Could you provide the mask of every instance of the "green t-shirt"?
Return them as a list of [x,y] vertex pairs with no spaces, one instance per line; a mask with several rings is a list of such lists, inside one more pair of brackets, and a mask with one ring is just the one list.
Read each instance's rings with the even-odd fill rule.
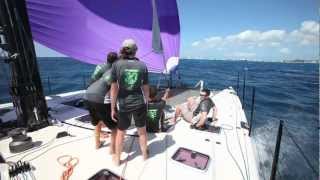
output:
[[91,76],[90,84],[91,84],[102,77],[103,74],[109,69],[111,69],[111,64],[110,64],[106,62],[106,63],[101,64],[97,65],[94,71]]
[[[97,80],[94,82],[87,88],[84,98],[85,99],[92,102],[100,103],[104,103],[106,99],[110,99],[110,97],[106,97],[107,92],[110,90],[111,84],[111,69],[109,69]],[[108,103],[110,103],[110,100],[108,100]]]
[[135,110],[145,106],[146,103],[143,95],[142,88],[143,85],[148,84],[148,71],[146,65],[142,62],[138,60],[132,59],[121,59],[114,63],[112,67],[111,76],[111,82],[117,82],[119,86],[119,91],[117,100],[119,104],[119,112],[127,112]]

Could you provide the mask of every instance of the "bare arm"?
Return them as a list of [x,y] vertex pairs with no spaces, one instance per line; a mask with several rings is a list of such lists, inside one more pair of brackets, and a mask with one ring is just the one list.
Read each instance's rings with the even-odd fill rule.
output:
[[204,125],[207,118],[207,114],[209,113],[206,112],[201,112],[200,119],[198,123],[197,122],[196,127],[200,127]]
[[118,86],[119,85],[115,82],[114,81],[111,85],[111,91],[110,89],[111,93],[111,115],[113,120],[116,121],[115,115],[116,105],[117,98],[119,89]]
[[164,96],[163,94],[162,100],[166,101],[167,100],[169,96],[170,88],[167,88],[165,91]]
[[142,90],[143,88],[143,93],[146,99],[147,102],[149,99],[149,85],[148,84],[144,84]]

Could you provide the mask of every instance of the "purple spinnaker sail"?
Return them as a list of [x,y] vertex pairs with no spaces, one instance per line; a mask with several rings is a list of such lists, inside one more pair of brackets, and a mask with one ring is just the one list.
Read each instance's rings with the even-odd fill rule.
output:
[[[179,57],[180,33],[180,28],[177,4],[175,0],[155,0],[155,8],[152,5],[152,0],[141,0],[137,1],[129,0],[27,0],[27,6],[33,37],[36,41],[52,49],[81,61],[93,64],[98,64],[104,62],[106,58],[106,54],[111,51],[119,52],[122,41],[128,38],[134,39],[138,46],[137,57],[147,64],[149,71],[154,72],[163,72],[166,68],[167,60],[171,57]],[[162,48],[160,52],[153,49],[153,42],[155,34],[153,31],[154,12],[156,9],[160,32],[159,34]]]

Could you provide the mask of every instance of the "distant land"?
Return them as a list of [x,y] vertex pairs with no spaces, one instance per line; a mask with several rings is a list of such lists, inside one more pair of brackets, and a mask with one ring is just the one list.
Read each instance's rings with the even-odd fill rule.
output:
[[320,60],[305,60],[298,59],[294,60],[284,60],[281,62],[286,63],[318,63],[319,65]]
[[284,60],[280,61],[278,60],[279,61],[273,60],[254,60],[250,59],[252,60],[238,59],[240,60],[234,59],[210,59],[196,58],[192,59],[194,58],[182,58],[180,59],[187,60],[207,60],[224,61],[240,61],[257,62],[263,62],[280,63],[313,63],[320,64],[320,60],[304,60],[300,59],[290,60]]
[[[305,60],[301,59],[289,60],[276,61],[272,60],[246,60],[242,59],[238,60],[234,59],[210,59],[194,58],[183,58],[183,57],[180,59],[187,60],[207,60],[224,61],[240,61],[257,62],[264,62],[281,63],[309,63],[320,64],[320,59],[318,60]],[[36,57],[40,60],[57,60],[57,58],[62,59],[67,59],[70,57]],[[6,59],[0,56],[0,60],[2,60]]]

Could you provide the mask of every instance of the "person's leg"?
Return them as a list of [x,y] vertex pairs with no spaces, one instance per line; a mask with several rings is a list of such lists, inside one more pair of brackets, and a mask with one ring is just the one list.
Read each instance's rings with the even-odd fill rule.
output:
[[120,159],[123,147],[124,136],[126,132],[127,131],[118,129],[116,135],[115,143],[116,141],[115,148],[115,154],[113,156],[113,161],[116,166],[119,166],[120,164]]
[[173,123],[176,123],[177,118],[181,116],[181,110],[180,106],[176,106],[174,118],[172,120]]
[[116,150],[115,148],[116,138],[117,132],[116,128],[115,128],[111,130],[111,134],[110,147],[109,152],[110,154],[114,154]]
[[134,121],[138,131],[140,148],[143,156],[144,161],[145,160],[148,158],[147,145],[147,138],[146,127],[147,111],[147,107],[145,106],[133,112],[132,117]]
[[197,128],[201,128],[205,127],[205,124],[207,120],[207,113],[205,112],[201,112],[201,113],[193,119],[198,122],[195,123],[195,124]]
[[97,125],[95,127],[95,134],[94,132],[95,136],[95,145],[96,149],[99,149],[101,145],[100,139],[101,127],[101,121],[99,121]]
[[119,112],[118,115],[117,128],[116,132],[115,145],[115,154],[113,154],[113,161],[116,166],[119,166],[120,164],[120,159],[123,148],[124,134],[125,136],[126,130],[130,126],[131,122],[130,119],[127,117],[130,116],[130,113],[126,112]]
[[[103,132],[101,129],[100,133],[100,139],[103,138],[101,139],[105,139],[109,137],[109,134],[107,132]],[[102,122],[100,121],[101,127],[102,128],[100,129],[107,127],[104,122],[105,120]]]
[[143,157],[144,161],[145,160],[148,158],[147,143],[147,138],[146,127],[140,127],[142,128],[137,128],[139,137],[139,141],[140,147]]
[[95,125],[94,135],[95,147],[96,149],[100,148],[101,144],[100,140],[101,126],[101,117],[100,119],[98,108],[99,104],[97,103],[92,102],[88,101],[85,101],[85,103],[88,108],[89,114],[91,118],[91,123],[94,127]]

